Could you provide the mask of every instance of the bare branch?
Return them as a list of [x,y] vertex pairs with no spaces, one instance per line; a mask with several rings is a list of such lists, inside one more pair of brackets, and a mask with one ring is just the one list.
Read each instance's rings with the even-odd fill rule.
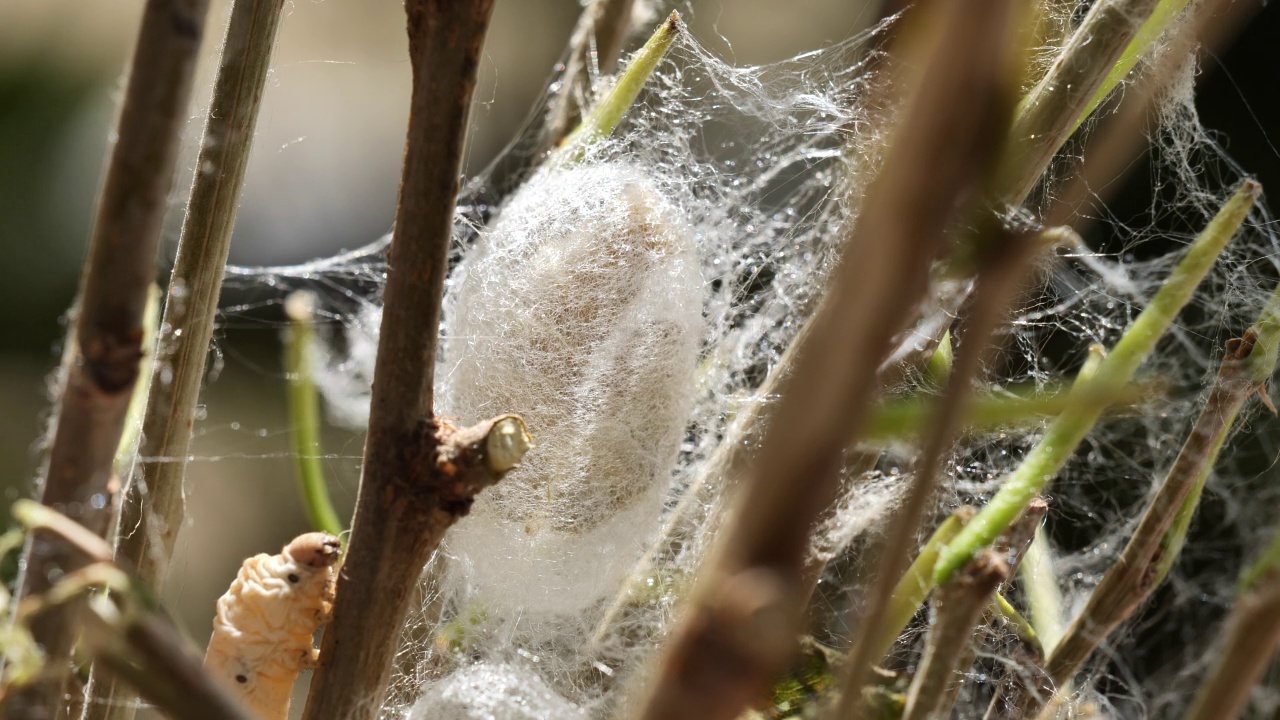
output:
[[1228,621],[1225,644],[1217,662],[1201,686],[1184,720],[1233,720],[1241,715],[1248,704],[1250,693],[1272,661],[1280,641],[1280,576],[1273,575],[1263,584],[1240,597]]
[[120,648],[113,645],[102,646],[95,649],[97,660],[103,663],[109,674],[117,676],[128,683],[146,699],[177,720],[250,720],[251,716],[202,668],[200,656],[182,638],[178,630],[167,617],[147,615],[125,623]]
[[[215,82],[169,288],[142,428],[139,456],[154,460],[140,462],[141,472],[126,488],[116,544],[116,559],[124,566],[135,568],[140,581],[154,592],[163,581],[184,515],[183,481],[196,405],[206,366],[226,260],[283,0],[238,0],[233,5]],[[85,719],[132,718],[135,712],[128,693],[95,671],[90,677]]]
[[[641,718],[732,718],[764,696],[776,676],[787,666],[803,609],[805,565],[812,524],[834,499],[847,440],[861,428],[879,388],[877,375],[895,334],[905,326],[925,292],[928,270],[963,199],[971,199],[1001,138],[997,89],[1002,83],[1003,43],[990,41],[1004,24],[1007,2],[947,3],[941,33],[894,139],[883,171],[868,190],[830,294],[819,308],[765,433],[758,460],[746,478],[740,505],[695,588],[692,601],[634,715]],[[734,626],[744,608],[775,623],[766,632],[744,631]]]
[[[208,0],[149,0],[145,6],[118,126],[99,201],[83,276],[75,328],[77,350],[64,386],[41,501],[68,514],[97,535],[105,534],[109,521],[108,483],[142,355],[143,319],[148,290],[154,278],[162,228],[206,14]],[[44,593],[58,570],[73,570],[80,561],[53,538],[38,535],[29,547],[25,571],[19,583],[23,595]],[[15,697],[7,707],[9,718],[51,718],[65,693],[58,682],[47,682]],[[71,629],[58,614],[50,614],[32,626],[33,634],[54,664],[65,660],[72,640]]]
[[923,720],[927,718],[949,716],[950,707],[943,707],[943,701],[954,696],[948,689],[955,681],[954,674],[961,669],[955,664],[958,658],[973,657],[965,650],[973,640],[974,630],[997,587],[1009,577],[1009,565],[993,551],[985,551],[973,560],[951,581],[938,590],[935,603],[935,616],[929,632],[925,653],[909,690],[903,720]]
[[1007,156],[1003,174],[1004,199],[1011,205],[1021,205],[1030,194],[1054,155],[1078,126],[1083,114],[1141,25],[1152,13],[1159,0],[1101,0],[1092,6],[1045,77],[1033,88],[1023,102],[1011,136],[1016,151]]
[[141,463],[141,476],[127,487],[116,553],[121,562],[136,569],[139,578],[153,589],[161,583],[184,516],[183,480],[196,405],[205,370],[226,260],[283,0],[238,0],[233,4],[203,135],[165,305],[151,392],[143,422],[143,441],[138,453],[144,458],[160,458]]
[[325,631],[319,668],[313,679],[305,713],[306,718],[334,717],[353,720],[375,717],[384,694],[398,638],[418,576],[448,528],[470,509],[474,494],[497,477],[475,469],[485,467],[489,446],[473,442],[498,428],[505,438],[514,423],[517,436],[523,441],[523,423],[510,417],[488,422],[483,435],[459,433],[433,416],[433,383],[441,306],[466,127],[483,42],[494,0],[407,0],[406,5],[413,83],[407,144],[384,300],[363,472],[346,563],[339,579],[333,623]]

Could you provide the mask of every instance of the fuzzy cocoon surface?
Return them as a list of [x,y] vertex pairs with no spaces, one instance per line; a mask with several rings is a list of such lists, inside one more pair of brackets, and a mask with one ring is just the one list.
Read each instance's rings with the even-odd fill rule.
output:
[[678,209],[641,170],[621,162],[546,170],[531,179],[511,200],[451,277],[446,302],[442,411],[468,422],[508,411],[522,414],[535,440],[521,466],[483,494],[448,539],[450,552],[459,556],[460,578],[485,606],[572,611],[614,590],[658,518],[694,392],[694,372],[701,333],[702,286],[693,234]]
[[531,669],[511,664],[480,663],[460,670],[440,681],[426,686],[422,697],[408,713],[409,720],[542,720],[553,718],[560,720],[586,720],[588,714],[556,693]]

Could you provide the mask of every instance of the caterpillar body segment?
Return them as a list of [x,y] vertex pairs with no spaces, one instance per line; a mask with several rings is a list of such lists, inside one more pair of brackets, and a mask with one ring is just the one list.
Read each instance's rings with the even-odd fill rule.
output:
[[217,602],[212,632],[205,658],[205,668],[220,679],[260,720],[286,720],[292,691],[301,670],[313,667],[318,653],[313,644],[314,633],[331,618],[336,569],[341,552],[340,541],[330,534],[315,532],[298,536],[275,555],[259,554],[245,560],[227,592]]

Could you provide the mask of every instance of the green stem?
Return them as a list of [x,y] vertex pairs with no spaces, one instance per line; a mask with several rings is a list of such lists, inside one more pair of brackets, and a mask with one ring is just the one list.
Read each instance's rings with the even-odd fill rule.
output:
[[885,621],[877,630],[877,639],[870,656],[878,660],[886,655],[934,588],[932,569],[942,548],[955,537],[975,513],[973,508],[965,506],[958,509],[943,521],[926,542],[918,555],[896,586],[885,613]]
[[[1003,428],[1024,427],[1060,414],[1072,404],[1081,402],[1081,395],[1066,389],[1054,387],[1038,389],[1023,387],[1008,388],[1000,395],[988,393],[974,396],[960,424],[961,431],[967,433],[981,433]],[[933,409],[933,395],[914,395],[889,400],[880,404],[875,411],[860,441],[869,445],[879,445],[915,439],[926,427]],[[1127,385],[1118,392],[1092,393],[1086,402],[1102,407],[1131,405],[1151,396],[1152,386],[1141,385]]]
[[[1145,603],[1166,572],[1172,557],[1161,558],[1164,571],[1158,571],[1157,555],[1167,543],[1171,525],[1184,508],[1191,487],[1201,486],[1211,470],[1238,414],[1257,386],[1250,375],[1251,366],[1247,361],[1257,344],[1256,329],[1251,329],[1244,338],[1228,342],[1226,356],[1194,427],[1120,555],[1103,576],[1087,602],[1047,661],[1046,672],[1052,686],[1060,686],[1070,681],[1091,657],[1102,642]],[[1031,715],[1043,698],[1036,692],[1018,700],[1018,707],[1027,715]]]
[[1006,599],[1002,593],[998,592],[994,595],[991,605],[992,612],[1007,622],[1020,642],[1037,651],[1043,656],[1044,652],[1043,644],[1032,622],[1021,613]]
[[122,433],[116,452],[115,471],[118,477],[127,476],[130,472],[133,460],[137,452],[137,447],[150,389],[155,356],[156,340],[159,325],[161,292],[158,286],[153,283],[149,291],[143,321],[143,355],[139,365],[139,376],[130,400]]
[[1029,620],[1037,635],[1046,654],[1052,651],[1064,633],[1063,612],[1063,599],[1058,585],[1052,555],[1044,529],[1040,527],[1019,568],[1030,616]]
[[[1261,191],[1261,186],[1253,180],[1246,180],[1192,244],[1187,253],[1148,305],[1122,336],[1111,353],[1098,367],[1096,376],[1087,386],[1101,391],[1116,390],[1130,382],[1138,367],[1190,298],[1227,243],[1237,232]],[[998,537],[1061,469],[1101,415],[1103,409],[1096,403],[1082,401],[1070,405],[1058,418],[988,504],[941,553],[934,580],[940,585],[948,580],[974,556]]]
[[937,347],[929,359],[923,371],[924,379],[927,386],[936,389],[945,387],[954,363],[954,357],[951,334],[948,329],[943,335]]
[[588,147],[611,134],[639,95],[641,91],[684,27],[678,13],[673,12],[634,56],[609,93],[596,105],[582,122],[560,145],[571,163],[581,161]]
[[1268,547],[1254,564],[1249,567],[1242,575],[1239,585],[1239,592],[1243,594],[1254,590],[1263,582],[1272,580],[1275,576],[1280,575],[1280,532],[1278,532]]
[[1142,24],[1083,111],[1076,120],[1073,132],[1106,98],[1132,70],[1140,59],[1145,56],[1159,38],[1172,24],[1175,18],[1190,4],[1189,0],[1161,0],[1149,18]]
[[309,356],[313,335],[314,297],[311,293],[300,291],[292,294],[286,299],[285,310],[291,324],[285,335],[285,369],[288,388],[288,405],[289,423],[300,493],[311,527],[342,538],[345,528],[331,502],[320,459],[320,419],[319,402],[310,367]]
[[1159,0],[1099,0],[1094,3],[1071,36],[1048,72],[1024,98],[1019,107],[1016,120],[1010,134],[1010,146],[1003,163],[1001,191],[996,194],[1003,202],[1017,206],[1023,203],[1039,181],[1052,158],[1074,131],[1078,119],[1122,57],[1142,22],[1154,13]]

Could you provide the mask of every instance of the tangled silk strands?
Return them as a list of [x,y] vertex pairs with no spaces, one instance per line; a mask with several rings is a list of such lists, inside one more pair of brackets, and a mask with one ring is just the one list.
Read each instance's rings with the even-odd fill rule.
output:
[[[574,165],[551,162],[532,173],[483,226],[473,208],[460,208],[438,377],[441,413],[469,422],[500,412],[521,413],[536,442],[520,469],[485,494],[448,538],[420,615],[410,619],[386,716],[442,718],[608,717],[629,675],[643,666],[669,622],[718,525],[725,484],[717,480],[696,502],[645,577],[627,576],[743,408],[772,400],[754,393],[798,332],[836,259],[834,250],[853,218],[850,202],[874,173],[893,109],[883,107],[888,61],[876,44],[883,27],[836,46],[767,67],[732,68],[684,36],[617,131]],[[1091,342],[1111,346],[1242,174],[1200,126],[1192,99],[1193,62],[1165,94],[1151,138],[1150,173],[1159,192],[1147,225],[1136,229],[1104,214],[1096,253],[1062,252],[1007,327],[1006,355],[986,378],[995,393],[1014,382],[1053,386],[1073,376]],[[1069,614],[1112,560],[1153,481],[1173,458],[1224,340],[1243,331],[1274,284],[1276,243],[1265,222],[1250,226],[1229,248],[1142,372],[1176,389],[1136,414],[1102,423],[1051,486],[1050,534],[1056,544],[1054,578]],[[358,429],[365,423],[385,264],[378,246],[291,268],[232,268],[229,284],[313,289],[341,328],[316,345],[318,378],[333,420]],[[1268,449],[1255,442],[1221,463],[1209,490],[1218,543],[1187,547],[1188,567],[1216,569],[1172,576],[1164,623],[1206,623],[1234,584],[1222,581],[1271,524],[1280,497],[1259,477]],[[846,477],[844,495],[815,533],[814,554],[827,564],[811,610],[814,640],[841,648],[850,642],[844,622],[869,571],[859,562],[896,504],[914,450],[894,445],[864,477]],[[949,456],[936,518],[963,504],[980,506],[1038,437],[1036,426],[964,438]],[[1128,664],[1119,653],[1079,678],[1079,699],[1133,718],[1187,699],[1170,662]],[[606,643],[592,643],[593,632],[609,604],[625,590],[624,610]],[[976,682],[959,697],[962,717],[979,717],[991,691]],[[1053,180],[1078,163],[1069,146],[1049,170],[1040,204],[1052,199]],[[1050,59],[1063,38],[1051,30],[1076,8],[1063,6],[1064,18],[1050,18],[1039,58]],[[899,644],[900,660],[918,658],[915,628]],[[937,321],[947,311],[941,299],[922,309],[922,324]],[[1205,650],[1199,638],[1172,654],[1189,660]],[[890,396],[919,391],[923,379],[909,376]],[[978,671],[999,672],[1002,660],[979,657]]]

